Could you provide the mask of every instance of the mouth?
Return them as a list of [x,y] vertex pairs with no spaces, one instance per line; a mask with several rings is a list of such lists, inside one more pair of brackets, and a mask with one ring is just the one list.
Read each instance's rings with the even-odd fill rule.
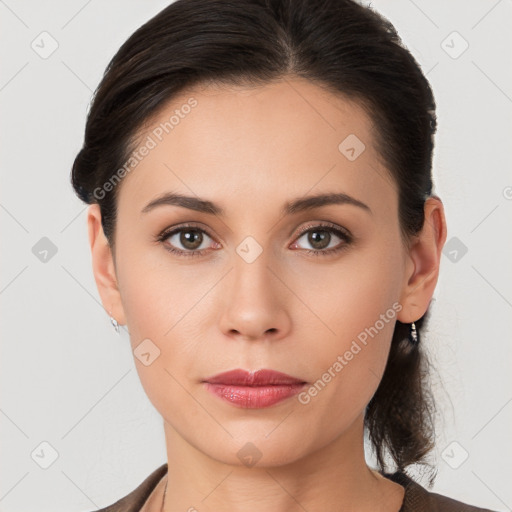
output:
[[307,383],[302,380],[280,372],[265,369],[253,372],[238,369],[219,374],[202,381],[208,391],[224,401],[239,408],[252,409],[269,407],[295,395],[300,392]]

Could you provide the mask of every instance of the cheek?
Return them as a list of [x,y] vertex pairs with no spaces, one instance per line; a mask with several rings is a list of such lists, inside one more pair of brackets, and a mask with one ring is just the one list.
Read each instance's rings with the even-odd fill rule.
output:
[[[163,249],[157,259],[154,255],[155,249],[143,251],[131,248],[125,249],[124,256],[118,263],[119,288],[130,334],[131,347],[134,352],[135,362],[142,384],[153,404],[162,394],[162,389],[166,389],[165,395],[174,395],[174,399],[183,391],[178,382],[188,388],[187,380],[196,381],[204,376],[197,367],[198,357],[208,357],[210,350],[206,344],[200,345],[207,330],[206,323],[210,317],[215,318],[214,287],[222,275],[222,270],[215,271],[204,265],[186,265],[170,264]],[[148,353],[151,360],[155,357],[154,362],[147,366],[137,357],[141,353]]]
[[[296,293],[310,309],[303,308],[304,315],[299,316],[298,332],[303,332],[304,344],[302,348],[305,357],[312,362],[312,380],[316,383],[315,390],[311,390],[311,401],[325,401],[326,406],[335,402],[343,411],[343,415],[349,412],[356,414],[362,411],[379,385],[386,363],[394,328],[401,305],[397,302],[399,277],[395,264],[396,256],[369,249],[348,255],[327,271],[324,265],[303,264],[303,268],[297,266],[294,280]],[[315,344],[308,343],[308,339],[315,339]]]
[[[373,244],[362,249],[349,252],[338,260],[325,264],[313,264],[309,261],[298,258],[293,267],[293,273],[284,274],[284,280],[289,282],[294,292],[304,305],[302,309],[305,315],[299,316],[295,320],[304,319],[303,330],[316,324],[316,330],[326,342],[325,347],[333,347],[337,342],[342,343],[349,342],[361,332],[378,322],[378,330],[383,332],[384,339],[390,334],[390,321],[396,321],[396,314],[391,305],[399,299],[400,272],[396,265],[397,253],[380,250],[378,244]],[[385,325],[380,322],[382,314],[386,316]]]
[[177,267],[173,269],[157,266],[132,252],[119,265],[119,275],[120,291],[130,336],[130,341],[136,368],[142,386],[148,398],[158,411],[164,414],[168,411],[190,409],[193,404],[188,391],[189,385],[187,379],[197,371],[194,367],[198,350],[196,344],[197,334],[191,331],[190,325],[195,325],[194,329],[201,329],[197,324],[198,319],[205,314],[203,303],[199,299],[208,291],[208,281],[195,281],[193,277]]
[[141,242],[139,247],[126,244],[124,248],[119,244],[123,256],[118,263],[118,272],[121,297],[129,328],[134,343],[141,338],[154,338],[165,342],[170,339],[181,322],[188,316],[201,301],[202,297],[215,282],[215,276],[203,265],[173,263],[173,256],[167,254],[163,248],[150,246],[144,248]]

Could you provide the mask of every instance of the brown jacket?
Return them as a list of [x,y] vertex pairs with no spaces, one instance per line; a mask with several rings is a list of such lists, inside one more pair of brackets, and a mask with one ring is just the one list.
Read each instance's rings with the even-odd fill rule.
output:
[[[384,475],[405,488],[405,493],[404,500],[399,512],[493,512],[488,509],[478,508],[435,493],[430,492],[403,473],[397,472],[398,473]],[[158,483],[167,472],[167,462],[156,469],[136,488],[126,496],[109,506],[94,512],[138,512],[151,493]]]

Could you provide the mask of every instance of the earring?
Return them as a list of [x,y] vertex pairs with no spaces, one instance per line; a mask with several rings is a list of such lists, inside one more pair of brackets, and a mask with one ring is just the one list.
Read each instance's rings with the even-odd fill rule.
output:
[[414,322],[410,323],[410,327],[409,340],[412,345],[417,345],[419,342],[419,333],[416,327]]
[[116,319],[110,315],[110,319],[111,323],[115,330],[118,335],[119,333],[119,325]]

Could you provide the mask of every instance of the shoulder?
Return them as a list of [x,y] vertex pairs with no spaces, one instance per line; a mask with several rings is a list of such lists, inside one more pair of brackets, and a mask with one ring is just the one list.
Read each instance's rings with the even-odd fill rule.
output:
[[496,512],[489,509],[481,508],[435,493],[429,491],[403,472],[397,472],[393,474],[382,474],[386,477],[405,487],[405,494],[403,503],[399,512]]
[[109,506],[97,510],[94,512],[138,512],[148,498],[151,493],[165,474],[167,473],[167,462],[156,469],[132,491],[127,495]]

